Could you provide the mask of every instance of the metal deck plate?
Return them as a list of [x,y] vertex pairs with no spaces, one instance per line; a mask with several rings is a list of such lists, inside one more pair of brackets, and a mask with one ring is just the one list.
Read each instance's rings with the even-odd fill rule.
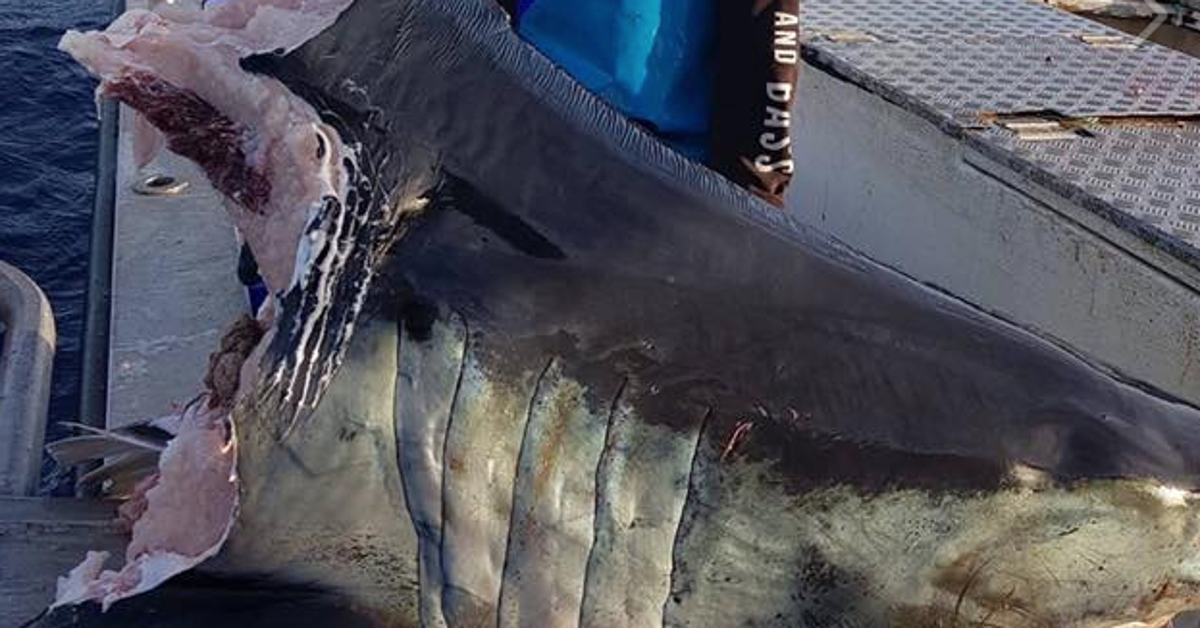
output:
[[1200,246],[1200,167],[1196,160],[1200,152],[1200,134],[1194,129],[1109,128],[1096,133],[1095,137],[1065,142],[1023,142],[1005,131],[991,130],[984,134],[986,140],[1031,163],[1065,184],[1073,184],[1097,197],[1121,212],[1137,219],[1139,224],[1124,224],[1129,228],[1149,226],[1169,237],[1180,239],[1193,247]]
[[1069,14],[1029,0],[961,0],[951,3],[940,0],[803,0],[802,5],[802,25],[811,33],[845,30],[868,32],[885,39],[929,39],[940,38],[948,40],[980,39],[1003,40],[1076,32],[1083,29],[1116,32],[1103,26],[1094,26]]
[[[1118,114],[1189,115],[1200,113],[1200,61],[1151,43],[1132,50],[1093,47],[1079,39],[1066,36],[1051,36],[1040,39],[1020,39],[1005,41],[971,40],[916,40],[870,43],[821,43],[823,49],[949,115],[960,117],[984,111],[1027,111],[1052,109],[1070,117]],[[1133,38],[1121,36],[1132,44]]]
[[[1021,171],[1037,175],[1036,179],[1199,268],[1200,262],[1200,127],[1194,121],[1173,126],[1097,126],[1087,129],[1092,136],[1060,141],[1026,141],[1009,132],[980,122],[981,114],[1051,111],[1073,118],[1140,116],[1195,116],[1200,113],[1200,60],[1154,44],[1142,43],[1121,32],[1028,0],[963,0],[949,5],[940,0],[806,0],[803,15],[810,61],[922,116]],[[1083,35],[1112,36],[1117,47],[1085,43]]]

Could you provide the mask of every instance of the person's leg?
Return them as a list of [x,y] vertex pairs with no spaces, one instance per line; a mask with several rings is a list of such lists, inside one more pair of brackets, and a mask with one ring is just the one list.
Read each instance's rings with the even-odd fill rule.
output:
[[720,173],[779,207],[794,170],[790,137],[791,111],[800,65],[799,0],[718,0],[718,45],[716,69],[716,90],[713,108],[710,163]]

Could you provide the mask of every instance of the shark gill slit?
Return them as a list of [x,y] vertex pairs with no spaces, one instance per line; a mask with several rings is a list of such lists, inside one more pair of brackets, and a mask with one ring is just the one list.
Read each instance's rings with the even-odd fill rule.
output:
[[[439,517],[438,552],[439,557],[443,562],[446,551],[446,534],[445,525],[447,516],[446,503],[447,484],[445,480],[447,471],[450,436],[453,426],[467,363],[467,359],[471,349],[471,330],[469,320],[464,316],[456,312],[451,312],[450,318],[461,322],[463,338],[462,352],[459,361],[459,369],[451,399],[448,416],[445,427],[445,434],[442,441],[440,499],[441,512]],[[444,563],[440,572],[441,577],[440,588],[438,594],[443,623],[445,621],[445,593],[447,586]]]
[[576,625],[582,627],[584,623],[584,613],[587,606],[588,591],[592,573],[593,555],[597,551],[596,542],[599,532],[602,493],[600,489],[603,485],[602,476],[604,472],[609,451],[613,444],[613,424],[621,401],[629,384],[629,377],[625,376],[621,380],[608,406],[604,438],[604,442],[600,456],[593,475],[594,491],[593,516],[593,529],[584,576],[583,587],[580,598],[579,618]]
[[677,582],[680,548],[688,527],[685,521],[685,517],[698,490],[695,484],[699,465],[702,459],[701,451],[707,441],[714,411],[710,406],[703,416],[692,453],[687,480],[687,486],[682,506],[677,521],[671,548],[671,561],[670,582],[667,595],[663,601],[661,625],[665,626],[668,610],[672,597],[678,589]]
[[548,358],[531,388],[529,400],[527,404],[521,441],[516,456],[513,484],[504,558],[501,567],[501,585],[496,603],[496,611],[495,626],[504,626],[505,590],[509,573],[509,565],[514,549],[514,538],[515,523],[519,515],[517,508],[519,501],[518,492],[522,486],[521,468],[531,442],[535,440],[529,434],[534,423],[532,419],[538,399],[542,392],[547,376],[556,363],[556,357]]

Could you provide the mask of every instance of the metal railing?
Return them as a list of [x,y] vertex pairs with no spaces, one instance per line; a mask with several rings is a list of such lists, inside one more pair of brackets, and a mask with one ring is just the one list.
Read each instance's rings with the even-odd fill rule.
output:
[[[89,248],[88,282],[82,343],[79,421],[94,427],[105,428],[107,421],[108,374],[116,197],[117,163],[117,148],[119,141],[119,106],[112,98],[101,98],[99,110],[100,116],[98,144],[96,183]],[[111,0],[110,5],[110,16],[114,19],[126,10],[125,0]]]
[[3,339],[0,345],[0,496],[27,496],[36,493],[40,476],[50,390],[52,365],[56,341],[55,325],[49,302],[38,286],[28,276],[12,266],[0,261],[0,321],[4,328]]

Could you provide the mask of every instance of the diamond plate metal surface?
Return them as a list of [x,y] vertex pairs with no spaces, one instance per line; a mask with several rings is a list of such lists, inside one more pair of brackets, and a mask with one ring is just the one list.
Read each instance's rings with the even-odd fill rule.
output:
[[[1113,221],[1200,267],[1200,128],[1193,124],[1157,127],[1109,126],[1090,128],[1091,137],[1065,141],[1028,142],[1007,131],[979,124],[979,114],[1051,111],[1075,118],[1137,115],[1192,116],[1200,113],[1200,60],[1150,43],[1127,48],[1094,46],[1080,38],[1085,34],[1121,36],[1121,43],[1138,44],[1134,37],[1030,0],[826,0],[805,0],[803,14],[810,60],[933,121],[948,132],[963,135],[1001,156],[1040,170],[1052,186],[1071,193],[1082,190],[1109,211],[1102,214],[1127,218]],[[847,32],[871,35],[877,41],[832,41],[829,36]]]
[[1197,158],[1200,153],[1200,134],[1194,130],[1138,128],[1106,128],[1087,139],[1053,142],[1022,142],[1013,135],[997,129],[984,132],[987,139],[1060,179],[1080,186],[1117,209],[1137,217],[1141,222],[1195,245],[1200,242],[1200,175]]
[[1112,29],[1086,21],[1044,5],[1026,0],[943,0],[802,0],[802,24],[809,33],[833,30],[849,30],[866,31],[885,39],[941,38],[959,40],[966,38],[1004,40],[1083,32],[1118,33]]
[[905,93],[955,117],[987,111],[1007,112],[1052,109],[1069,116],[1089,116],[1118,114],[1200,114],[1200,63],[1165,48],[1148,45],[1133,51],[1095,47],[1063,37],[1018,42],[968,41],[908,41],[853,44],[830,44],[826,50],[884,80]]

